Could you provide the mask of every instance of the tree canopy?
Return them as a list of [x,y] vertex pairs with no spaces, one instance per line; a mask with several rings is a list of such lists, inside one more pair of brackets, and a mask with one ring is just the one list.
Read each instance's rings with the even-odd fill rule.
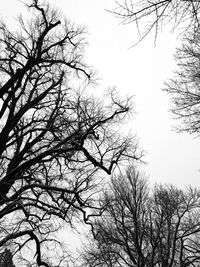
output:
[[185,190],[180,189],[170,185],[156,185],[153,189],[149,185],[147,179],[132,166],[125,172],[112,179],[110,190],[106,191],[102,200],[103,204],[106,208],[101,217],[97,219],[94,226],[96,234],[96,243],[89,238],[89,243],[82,255],[83,265],[92,267],[97,266],[122,267],[120,266],[161,267],[199,266],[200,260],[200,254],[199,250],[200,242],[200,191],[195,188],[190,187]]
[[26,4],[29,14],[29,19],[24,21],[23,16],[19,16],[19,31],[9,30],[2,21],[0,27],[0,154],[0,252],[6,247],[12,248],[14,255],[20,257],[21,265],[34,266],[66,266],[67,252],[58,239],[56,233],[65,224],[72,225],[77,218],[92,226],[91,217],[101,211],[94,197],[100,179],[105,175],[110,175],[115,167],[127,159],[137,159],[141,156],[137,148],[137,141],[130,136],[123,136],[117,128],[131,108],[130,99],[121,100],[113,90],[109,94],[110,102],[104,103],[87,92],[80,89],[93,81],[92,72],[83,60],[85,41],[84,28],[76,26],[62,16],[48,5],[38,0],[33,0],[30,5]]

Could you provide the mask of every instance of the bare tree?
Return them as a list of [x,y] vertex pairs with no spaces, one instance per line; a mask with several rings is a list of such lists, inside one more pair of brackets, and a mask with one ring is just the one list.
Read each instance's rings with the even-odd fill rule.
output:
[[76,27],[46,4],[42,4],[39,0],[33,0],[27,7],[31,18],[26,22],[21,15],[19,18],[20,30],[17,32],[9,30],[2,21],[0,28],[0,130],[0,251],[7,247],[12,248],[13,253],[21,256],[26,262],[27,266],[51,266],[51,258],[55,266],[61,266],[65,256],[65,251],[56,234],[64,223],[72,224],[74,219],[80,217],[87,224],[92,225],[90,220],[92,213],[96,214],[99,210],[92,196],[103,172],[109,175],[118,164],[128,158],[138,158],[136,141],[130,136],[122,137],[116,126],[122,121],[130,109],[130,100],[119,100],[114,90],[110,94],[110,104],[105,105],[99,100],[85,93],[80,93],[79,86],[92,82],[92,73],[83,61],[84,35],[84,28]]
[[200,64],[199,60],[200,56],[200,28],[198,28],[195,35],[191,34],[187,34],[181,47],[177,49],[176,58],[178,69],[174,74],[174,77],[170,81],[166,83],[165,91],[170,95],[173,105],[171,109],[176,118],[180,119],[181,124],[177,126],[177,131],[185,131],[190,133],[194,133],[199,135],[200,127],[200,92],[199,88],[200,74]]
[[193,29],[193,33],[199,25],[199,20],[200,2],[197,0],[155,0],[151,1],[145,0],[139,1],[127,0],[119,1],[115,0],[116,8],[112,11],[117,17],[121,19],[124,24],[130,23],[134,23],[138,29],[139,37],[139,41],[145,38],[150,32],[155,31],[155,40],[159,32],[167,23],[171,24],[173,30],[179,26],[181,26],[183,32],[189,29]]
[[107,266],[111,267],[120,266],[160,267],[189,266],[199,266],[200,260],[200,252],[199,248],[200,244],[200,193],[197,189],[189,188],[185,191],[176,188],[170,185],[163,186],[158,185],[151,191],[146,179],[131,166],[124,175],[119,175],[116,179],[112,179],[111,190],[104,195],[104,205],[106,202],[107,207],[101,218],[97,218],[95,226],[96,232],[96,241],[89,239],[90,243],[83,253],[82,257],[85,266]]

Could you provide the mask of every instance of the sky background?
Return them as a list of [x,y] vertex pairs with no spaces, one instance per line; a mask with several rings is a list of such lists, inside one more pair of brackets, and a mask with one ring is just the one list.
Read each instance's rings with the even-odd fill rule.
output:
[[[137,134],[139,141],[140,147],[146,151],[146,155],[143,159],[148,163],[140,168],[146,172],[152,182],[172,183],[179,186],[188,185],[199,185],[200,177],[200,159],[199,155],[200,147],[200,138],[187,134],[178,134],[171,129],[179,122],[172,120],[172,115],[169,111],[170,107],[170,103],[169,96],[161,90],[164,86],[164,82],[173,76],[173,70],[177,69],[173,57],[176,48],[181,42],[177,35],[169,32],[168,27],[164,28],[162,33],[158,37],[156,47],[154,44],[154,34],[150,35],[135,47],[129,48],[139,39],[134,24],[122,25],[120,20],[105,10],[114,8],[114,0],[52,0],[49,2],[59,9],[68,19],[72,20],[75,24],[84,25],[87,29],[86,63],[91,66],[97,71],[99,79],[99,83],[95,90],[100,95],[106,88],[115,86],[122,96],[129,96],[134,95],[135,108],[136,114],[130,119],[129,126],[133,132]],[[17,14],[24,10],[21,2],[17,0],[6,0],[1,3],[0,15],[7,22],[12,25]]]
[[168,27],[164,28],[162,33],[157,38],[156,48],[154,42],[154,33],[135,47],[129,48],[139,39],[134,25],[122,25],[120,20],[105,10],[114,8],[114,0],[57,0],[52,2],[56,6],[61,9],[64,14],[78,24],[85,25],[89,34],[87,36],[88,44],[86,56],[87,63],[96,69],[101,80],[95,90],[102,91],[109,87],[116,86],[119,91],[122,95],[134,95],[136,115],[131,120],[129,124],[134,134],[136,132],[139,139],[140,147],[146,151],[146,156],[144,159],[148,164],[142,167],[146,172],[152,182],[172,183],[179,186],[191,184],[199,186],[200,177],[200,159],[199,155],[200,147],[200,139],[188,134],[179,134],[171,130],[178,122],[172,119],[172,115],[169,111],[170,107],[170,103],[169,96],[161,90],[164,86],[164,81],[173,76],[173,71],[177,68],[174,59],[175,48],[180,45],[181,42],[177,35],[169,32]]
[[[130,120],[128,127],[138,136],[140,147],[146,151],[146,155],[143,159],[148,163],[140,168],[146,172],[146,173],[152,183],[171,183],[178,186],[191,185],[200,186],[200,159],[199,155],[200,147],[200,138],[187,134],[178,134],[172,130],[172,126],[175,126],[177,122],[172,119],[172,115],[169,111],[170,107],[170,103],[169,96],[161,90],[164,86],[164,81],[173,76],[173,71],[177,68],[173,58],[175,52],[175,48],[181,43],[176,34],[170,33],[166,27],[158,37],[155,48],[154,41],[154,34],[150,35],[135,47],[130,48],[138,39],[134,25],[122,25],[118,19],[112,14],[104,9],[112,9],[114,5],[114,0],[51,0],[50,2],[77,25],[86,25],[88,34],[87,35],[88,46],[86,48],[86,62],[96,70],[99,78],[99,85],[94,89],[97,94],[102,94],[106,88],[115,86],[123,97],[134,95],[135,108],[136,113]],[[14,19],[20,12],[24,10],[22,3],[17,0],[7,0],[1,2],[0,16],[13,27],[15,24]],[[77,245],[76,238],[72,233],[68,233],[67,237],[67,241],[72,247]]]

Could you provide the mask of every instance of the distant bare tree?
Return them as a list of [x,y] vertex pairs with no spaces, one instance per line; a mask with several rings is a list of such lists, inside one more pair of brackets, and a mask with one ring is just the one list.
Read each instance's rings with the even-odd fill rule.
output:
[[135,24],[138,30],[139,36],[139,41],[145,38],[150,32],[155,31],[155,40],[159,32],[167,23],[171,23],[174,30],[176,28],[181,25],[182,31],[186,31],[192,28],[194,33],[197,27],[199,27],[200,9],[200,2],[197,0],[155,0],[151,1],[145,0],[139,1],[127,0],[119,1],[115,0],[116,8],[112,11],[117,17],[121,19],[124,24],[133,23]]
[[30,18],[27,22],[20,15],[19,20],[20,28],[18,32],[9,30],[2,21],[0,28],[0,190],[0,252],[6,247],[12,248],[14,254],[20,254],[28,266],[53,266],[49,263],[53,260],[55,266],[62,266],[61,261],[65,259],[65,251],[56,234],[64,223],[71,225],[76,218],[81,218],[87,224],[91,224],[90,216],[97,213],[99,209],[93,198],[93,194],[103,172],[109,175],[118,164],[128,158],[137,158],[137,144],[131,136],[123,138],[116,126],[122,121],[130,109],[130,100],[119,100],[114,90],[110,94],[110,102],[105,105],[99,100],[85,93],[80,93],[79,86],[92,82],[92,75],[89,69],[83,61],[84,35],[84,29],[76,27],[54,10],[50,8],[48,4],[43,4],[38,0],[34,0],[27,6]]
[[200,262],[200,193],[197,189],[189,188],[184,191],[173,186],[167,186],[158,185],[151,191],[145,178],[132,167],[126,171],[125,175],[120,175],[115,179],[113,178],[110,191],[105,193],[103,202],[107,207],[101,218],[97,218],[95,226],[96,234],[96,241],[89,239],[91,241],[82,256],[84,266],[104,266],[115,267],[119,266],[162,267],[199,266]]

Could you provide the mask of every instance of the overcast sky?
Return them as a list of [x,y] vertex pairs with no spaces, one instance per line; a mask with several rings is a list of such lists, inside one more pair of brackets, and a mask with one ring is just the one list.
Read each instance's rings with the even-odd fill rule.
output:
[[[176,185],[199,185],[200,175],[200,159],[199,155],[200,147],[200,139],[187,134],[178,134],[172,131],[172,126],[175,126],[177,122],[171,119],[172,115],[169,111],[170,105],[169,97],[161,90],[164,86],[164,82],[173,75],[172,71],[176,69],[176,65],[173,59],[173,55],[176,47],[180,44],[180,40],[173,34],[163,30],[163,32],[158,38],[155,48],[154,43],[153,34],[135,47],[130,49],[131,45],[138,39],[133,25],[121,25],[119,20],[104,9],[111,9],[115,0],[51,0],[50,2],[60,9],[66,16],[77,24],[86,26],[88,33],[87,37],[88,43],[86,51],[86,60],[87,64],[92,65],[101,79],[95,90],[99,90],[100,93],[108,87],[116,86],[122,95],[134,95],[135,107],[137,113],[131,121],[129,125],[134,133],[137,133],[141,148],[146,151],[146,156],[144,160],[149,163],[145,166],[146,174],[150,176],[151,181],[156,182],[172,183]],[[14,16],[22,10],[22,4],[17,0],[6,0],[1,3],[0,15],[9,22],[13,21]]]
[[173,59],[175,49],[180,43],[175,34],[170,33],[166,29],[158,38],[156,48],[154,45],[154,35],[150,36],[144,41],[133,48],[129,49],[138,37],[133,25],[120,25],[120,21],[104,9],[111,9],[114,3],[114,0],[57,0],[53,2],[71,19],[76,23],[85,25],[88,30],[87,62],[95,67],[102,79],[101,84],[96,90],[102,90],[115,85],[122,94],[135,95],[135,108],[137,113],[130,123],[133,132],[137,133],[139,139],[140,145],[147,153],[145,159],[149,163],[145,168],[147,173],[152,181],[171,183],[178,185],[186,185],[188,184],[199,185],[200,175],[200,138],[195,138],[188,134],[178,134],[172,131],[172,126],[178,123],[172,119],[172,114],[169,112],[170,104],[169,96],[161,90],[164,86],[164,81],[172,77],[173,73],[176,68],[176,64]]
[[[111,9],[115,0],[51,0],[50,2],[60,9],[66,16],[77,24],[86,26],[88,33],[87,37],[88,43],[86,51],[86,62],[96,70],[100,79],[99,84],[95,90],[100,94],[108,87],[116,86],[123,97],[129,95],[134,95],[135,109],[137,113],[129,122],[129,126],[133,132],[137,134],[140,143],[140,147],[146,151],[146,155],[144,159],[148,164],[142,167],[146,172],[152,182],[171,183],[175,185],[182,186],[190,184],[199,186],[200,176],[200,139],[187,134],[178,134],[172,131],[172,127],[177,122],[171,119],[172,115],[169,111],[170,105],[169,97],[161,90],[164,86],[164,82],[173,75],[172,71],[176,69],[176,65],[173,59],[173,55],[176,47],[180,44],[180,40],[173,34],[163,30],[163,32],[158,38],[156,48],[154,45],[154,36],[152,35],[135,47],[130,49],[133,43],[139,39],[133,25],[121,25],[119,20],[104,9]],[[11,25],[13,25],[14,17],[24,9],[21,2],[17,0],[6,0],[1,3],[0,15]],[[65,241],[69,244],[71,248],[77,246],[80,236],[75,236],[70,231],[66,236]]]

